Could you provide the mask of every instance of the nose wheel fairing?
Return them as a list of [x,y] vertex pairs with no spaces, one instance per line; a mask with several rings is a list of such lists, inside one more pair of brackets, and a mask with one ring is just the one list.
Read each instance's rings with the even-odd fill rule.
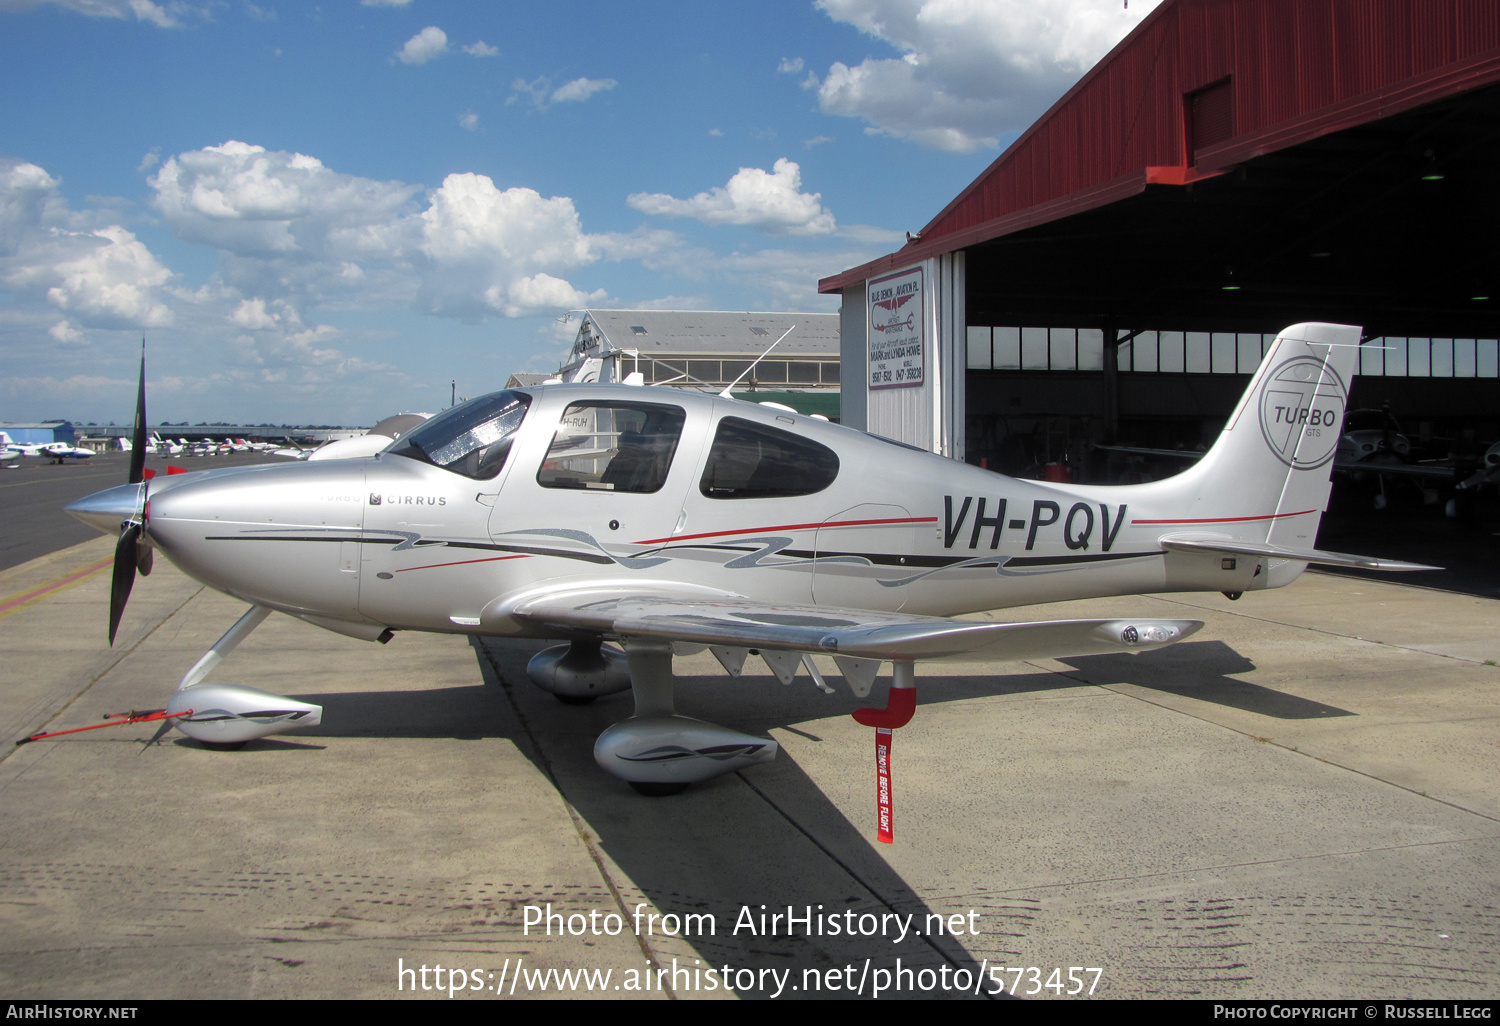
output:
[[269,616],[271,609],[253,605],[185,674],[165,711],[170,722],[188,736],[206,745],[238,746],[248,741],[294,728],[315,726],[321,723],[321,706],[294,700],[242,685],[202,682],[245,638]]
[[322,707],[289,699],[242,685],[209,683],[194,685],[176,692],[168,704],[166,711],[174,726],[191,738],[207,744],[237,744],[294,728],[316,726],[321,722]]

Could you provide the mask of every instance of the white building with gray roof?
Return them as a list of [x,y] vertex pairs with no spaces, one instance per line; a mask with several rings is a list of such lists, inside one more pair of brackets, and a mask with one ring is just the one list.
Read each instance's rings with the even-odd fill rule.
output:
[[753,401],[777,401],[805,413],[819,413],[837,420],[839,389],[839,314],[833,313],[631,310],[582,310],[577,334],[567,361],[556,376],[570,382],[617,382],[639,372],[645,384],[719,392],[738,379],[733,395]]

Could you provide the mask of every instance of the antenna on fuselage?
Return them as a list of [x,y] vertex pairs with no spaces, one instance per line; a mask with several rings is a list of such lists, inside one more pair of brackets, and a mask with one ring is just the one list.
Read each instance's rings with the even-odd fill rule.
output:
[[751,373],[761,360],[770,354],[772,350],[794,330],[796,325],[791,326],[759,357],[729,385],[718,396],[724,398],[732,398],[731,391],[745,376]]

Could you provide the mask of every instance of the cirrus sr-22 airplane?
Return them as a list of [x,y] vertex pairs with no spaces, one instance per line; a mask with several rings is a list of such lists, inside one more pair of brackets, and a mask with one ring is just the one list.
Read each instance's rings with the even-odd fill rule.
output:
[[[953,619],[965,613],[1076,598],[1178,591],[1241,592],[1287,586],[1311,563],[1422,570],[1412,564],[1320,551],[1314,548],[1361,334],[1357,327],[1307,323],[1281,331],[1211,452],[1176,477],[1134,486],[1082,486],[1013,479],[838,425],[730,398],[626,385],[552,384],[491,393],[434,416],[372,457],[209,470],[145,480],[137,457],[130,483],[75,502],[67,511],[107,532],[119,532],[111,607],[111,641],[137,569],[148,570],[153,549],[199,581],[251,604],[251,609],[186,675],[164,713],[182,732],[209,745],[225,745],[320,722],[321,708],[239,685],[204,682],[223,657],[273,610],[352,637],[384,642],[401,630],[559,640],[527,667],[533,682],[569,703],[633,688],[635,714],[608,728],[594,745],[598,765],[647,794],[661,794],[775,757],[776,742],[678,715],[673,708],[672,646],[708,646],[733,676],[755,653],[786,683],[802,669],[831,692],[812,656],[833,657],[855,696],[867,696],[883,662],[894,667],[886,707],[856,711],[857,720],[886,731],[907,723],[915,709],[916,661],[1025,659],[1153,650],[1193,635],[1201,621],[1146,617],[1001,623]],[[144,360],[137,423],[144,423]]]

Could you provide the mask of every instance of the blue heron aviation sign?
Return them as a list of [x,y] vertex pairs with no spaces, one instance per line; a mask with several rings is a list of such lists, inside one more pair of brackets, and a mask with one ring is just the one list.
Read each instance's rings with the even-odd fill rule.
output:
[[870,281],[867,288],[869,336],[869,388],[873,390],[923,385],[924,378],[923,269],[919,266]]

